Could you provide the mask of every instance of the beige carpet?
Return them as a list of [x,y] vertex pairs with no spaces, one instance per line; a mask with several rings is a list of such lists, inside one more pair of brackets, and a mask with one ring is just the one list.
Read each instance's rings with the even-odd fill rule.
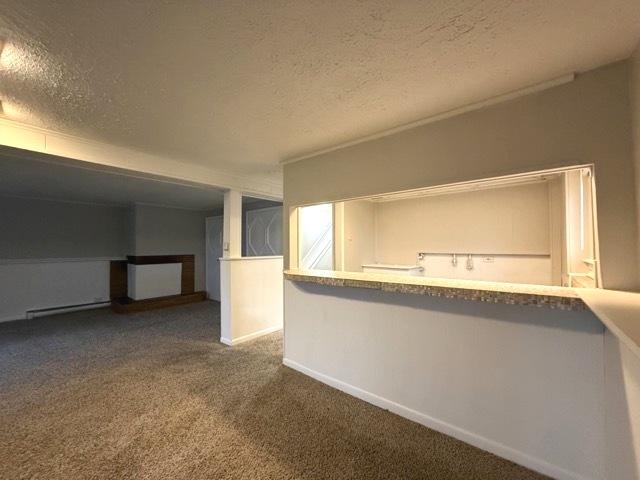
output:
[[281,335],[277,333],[232,349],[219,343],[219,306],[209,302],[120,317],[106,310],[89,311],[0,325],[0,475],[1,479],[443,479],[537,479],[542,477],[514,464],[423,427],[337,391],[281,365]]

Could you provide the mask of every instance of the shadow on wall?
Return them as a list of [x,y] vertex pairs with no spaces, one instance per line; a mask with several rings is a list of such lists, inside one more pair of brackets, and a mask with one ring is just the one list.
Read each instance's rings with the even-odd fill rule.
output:
[[[232,357],[226,357],[214,367],[222,368],[235,361],[254,376],[239,379],[234,375],[199,380],[193,393],[214,412],[220,412],[221,416],[246,443],[239,451],[239,457],[253,455],[252,446],[267,454],[278,467],[270,473],[275,477],[292,475],[307,478],[344,478],[359,479],[382,478],[482,478],[488,480],[503,478],[538,480],[541,476],[446,435],[434,431],[320,383],[281,364],[281,337],[274,335],[255,343],[236,346]],[[257,387],[247,396],[247,384]],[[262,465],[264,471],[271,465]]]
[[[604,328],[601,322],[590,311],[575,311],[553,310],[554,315],[544,315],[545,310],[549,311],[548,307],[524,306],[518,305],[496,304],[487,302],[409,294],[386,292],[365,289],[344,287],[339,288],[328,286],[306,283],[294,283],[295,287],[308,294],[330,296],[344,299],[406,307],[417,310],[424,310],[489,319],[493,321],[500,321],[529,324],[553,328],[558,328],[582,332],[590,334],[602,334]],[[563,316],[568,320],[564,323],[557,319]],[[570,321],[579,318],[581,321]]]
[[624,345],[612,334],[608,330],[605,334],[604,348],[605,354],[605,399],[606,419],[605,423],[606,435],[606,478],[617,479],[635,479],[640,478],[640,472],[636,450],[640,450],[640,359]]

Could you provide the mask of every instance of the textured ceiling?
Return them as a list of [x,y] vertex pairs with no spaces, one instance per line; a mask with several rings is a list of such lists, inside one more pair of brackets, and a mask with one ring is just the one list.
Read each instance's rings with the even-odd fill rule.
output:
[[101,171],[67,165],[63,162],[34,160],[27,155],[5,155],[0,151],[0,208],[2,208],[2,196],[10,196],[94,203],[124,206],[140,203],[197,210],[209,210],[220,209],[223,204],[223,191],[212,188],[143,177],[138,177],[112,171]]
[[563,0],[307,1],[242,1],[80,0],[74,1],[0,0],[0,35],[7,39],[0,61],[0,93],[6,117],[18,121],[241,173],[279,174],[278,160],[320,149],[574,71],[583,71],[628,56],[640,37],[640,0]]

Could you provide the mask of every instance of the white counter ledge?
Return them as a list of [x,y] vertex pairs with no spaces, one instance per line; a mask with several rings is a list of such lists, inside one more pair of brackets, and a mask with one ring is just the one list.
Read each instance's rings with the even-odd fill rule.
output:
[[588,288],[589,289],[580,288],[575,290],[588,307],[605,325],[609,330],[640,358],[640,293]]
[[383,291],[462,299],[482,302],[540,306],[566,310],[585,310],[585,304],[574,288],[495,282],[450,279],[353,272],[286,270],[284,275],[285,279],[296,282],[314,283],[331,286],[375,289]]

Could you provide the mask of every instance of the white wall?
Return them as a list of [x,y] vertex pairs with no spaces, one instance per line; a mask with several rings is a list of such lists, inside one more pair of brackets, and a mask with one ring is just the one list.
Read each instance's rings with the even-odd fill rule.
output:
[[605,355],[605,390],[606,426],[606,467],[608,479],[635,479],[640,478],[640,359],[610,332],[606,330],[604,343]]
[[430,277],[488,281],[518,283],[525,283],[543,285],[559,285],[559,281],[554,283],[552,276],[552,261],[550,256],[541,255],[537,256],[529,255],[500,255],[488,256],[484,255],[472,256],[473,269],[469,271],[466,267],[467,256],[458,255],[456,267],[452,265],[452,255],[428,255],[418,264],[424,267],[423,275]]
[[362,265],[375,262],[375,204],[368,200],[357,200],[343,203],[342,213],[343,217],[341,230],[342,234],[343,270],[348,271],[357,272],[362,271]]
[[221,341],[229,345],[234,345],[280,329],[283,323],[283,260],[281,256],[275,257],[250,257],[224,258],[220,260],[221,278]]
[[287,282],[285,286],[285,363],[328,384],[425,425],[557,478],[601,478],[604,468],[603,327],[593,314],[457,300]]
[[26,318],[26,312],[30,310],[109,301],[109,259],[52,259],[50,260],[21,260],[0,262],[0,321],[6,321]]
[[376,206],[376,257],[380,263],[414,264],[417,252],[529,255],[550,255],[549,218],[549,195],[547,182],[508,187],[494,188],[462,193],[439,195],[404,200],[380,202]]
[[128,280],[127,284],[128,290],[128,297],[134,300],[139,300],[176,295],[181,295],[181,289],[182,263],[165,263],[163,264],[150,264],[144,265],[128,264],[127,267]]
[[[553,217],[556,225],[551,225],[551,204],[558,199],[550,194],[549,182],[539,182],[530,184],[400,200],[382,201],[359,200],[343,202],[343,227],[344,271],[361,271],[363,263],[402,264],[417,264],[417,252],[429,252],[420,264],[425,268],[424,275],[434,277],[541,284],[548,285],[560,283],[560,276],[552,277],[552,254],[559,258],[562,250],[556,247],[552,253],[552,230],[562,231],[561,217]],[[474,253],[473,270],[467,270],[465,253]],[[451,264],[451,253],[458,253],[457,267]]]
[[[607,420],[607,466],[609,478],[640,478],[640,359],[608,331],[605,338],[605,349],[607,357],[605,376],[606,380]],[[632,132],[634,144],[634,156],[636,173],[636,199],[638,207],[637,212],[640,217],[640,44],[632,57],[631,90]],[[640,241],[637,246],[640,250]]]
[[[393,294],[363,291],[346,296],[320,294],[324,287],[298,287],[287,282],[285,293],[285,353],[288,362],[296,361],[302,370],[340,388],[433,427],[440,428],[492,451],[535,467],[545,460],[560,479],[566,469],[577,473],[572,478],[601,478],[606,468],[611,480],[637,478],[640,447],[636,443],[640,402],[635,393],[640,381],[640,365],[625,352],[617,380],[611,373],[612,362],[605,366],[603,328],[590,314],[471,302],[452,312],[453,300],[414,297],[393,302]],[[293,206],[345,199],[578,164],[594,164],[601,266],[604,288],[631,289],[638,288],[638,210],[634,164],[640,165],[640,72],[637,52],[633,78],[629,62],[621,62],[578,75],[574,82],[479,110],[309,158],[284,167],[285,212]],[[290,249],[295,252],[295,245],[285,244],[285,259]],[[603,405],[605,376],[608,405]],[[510,404],[522,407],[521,411],[510,409]],[[634,101],[630,101],[630,77]],[[632,112],[636,120],[632,134]]]

